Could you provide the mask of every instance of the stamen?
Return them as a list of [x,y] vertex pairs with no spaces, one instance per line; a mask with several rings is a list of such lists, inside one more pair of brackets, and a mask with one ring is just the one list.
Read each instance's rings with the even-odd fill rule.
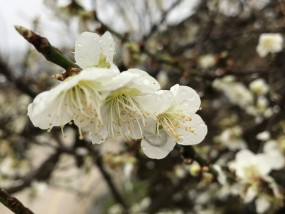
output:
[[[144,125],[145,121],[144,114],[140,108],[139,104],[136,100],[136,95],[138,95],[138,91],[135,89],[121,89],[111,93],[106,99],[105,104],[109,110],[110,114],[108,120],[108,124],[107,126],[112,136],[116,134],[114,130],[118,130],[117,133],[119,133],[126,138],[130,138],[130,135],[134,134],[138,131],[136,129],[138,128],[140,133],[142,133],[141,120]],[[129,129],[129,132],[124,132]]]
[[[171,135],[178,141],[181,140],[181,134],[179,134],[177,133],[177,129],[181,127],[181,123],[184,123],[193,119],[188,115],[183,114],[183,112],[170,112],[172,111],[164,113],[163,113],[157,116],[156,121],[157,121],[156,130],[157,134],[159,134],[159,131],[161,127]],[[195,132],[192,127],[188,127],[190,126],[186,127],[185,126],[185,131],[195,134]]]

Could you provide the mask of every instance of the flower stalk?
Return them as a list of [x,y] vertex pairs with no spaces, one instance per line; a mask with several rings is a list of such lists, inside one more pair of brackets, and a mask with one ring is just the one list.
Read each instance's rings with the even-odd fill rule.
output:
[[[23,36],[26,40],[34,46],[37,50],[39,52],[49,61],[65,69],[67,74],[69,73],[73,73],[76,68],[77,71],[80,70],[80,67],[63,55],[63,53],[57,48],[51,45],[47,38],[43,37],[28,29],[21,26],[16,25],[15,28],[19,34]],[[67,76],[66,73],[65,76]]]

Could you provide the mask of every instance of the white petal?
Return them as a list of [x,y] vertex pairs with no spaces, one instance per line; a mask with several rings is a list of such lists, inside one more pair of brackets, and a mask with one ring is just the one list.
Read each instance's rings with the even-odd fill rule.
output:
[[133,74],[128,72],[123,72],[121,73],[112,79],[112,84],[110,84],[109,90],[114,90],[126,87],[130,88],[128,86],[130,81],[131,81],[138,76],[137,74]]
[[144,96],[138,96],[137,100],[141,105],[145,112],[149,113],[153,115],[157,115],[162,113],[166,111],[171,105],[173,101],[173,96],[171,92],[166,90],[160,90],[155,93],[146,95]]
[[169,154],[170,151],[172,151],[175,145],[176,144],[174,139],[168,136],[168,135],[164,130],[160,130],[159,135],[157,134],[151,133],[147,133],[144,137],[141,142],[141,146],[143,151],[149,158],[156,159],[161,159],[165,157]]
[[256,166],[261,176],[266,176],[274,167],[274,163],[270,157],[270,156],[263,154],[260,154],[256,155]]
[[267,199],[264,197],[259,197],[256,199],[255,206],[256,204],[256,209],[257,213],[262,213],[266,212],[269,208],[271,204],[269,200],[265,200]]
[[252,187],[249,187],[246,192],[245,196],[244,197],[244,202],[247,203],[251,202],[255,197],[256,197],[257,193]]
[[117,77],[119,74],[118,68],[114,67],[111,69],[107,69],[99,68],[91,67],[93,68],[88,68],[83,70],[77,75],[79,79],[78,81],[87,81],[94,82],[94,85],[96,85],[95,89],[99,91],[112,90],[113,86],[113,79]]
[[256,50],[260,57],[262,57],[262,58],[267,56],[268,52],[268,51],[263,48],[262,46],[258,45],[256,49]]
[[136,139],[141,139],[143,136],[143,122],[142,120],[136,121],[132,121],[130,119],[128,123],[124,123],[118,127],[122,132],[124,135],[122,136],[126,136],[128,138],[138,140]]
[[175,109],[180,109],[184,112],[188,114],[194,113],[200,108],[201,102],[200,98],[196,91],[191,88],[187,86],[180,86],[177,84],[172,87],[171,88],[170,90],[173,94],[175,98],[174,97],[174,101]]
[[93,144],[100,144],[106,141],[109,135],[108,131],[106,129],[102,128],[103,129],[97,130],[96,129],[90,132],[89,135],[90,138]]
[[83,69],[89,67],[96,66],[98,63],[101,52],[100,36],[97,34],[89,32],[84,32],[76,39],[75,46],[75,60],[78,65]]
[[160,85],[158,81],[146,72],[142,70],[136,69],[130,69],[124,72],[132,74],[137,74],[135,78],[129,83],[131,83],[128,87],[137,89],[143,93],[151,93],[156,91],[160,89]]
[[101,50],[102,52],[106,57],[107,62],[111,63],[112,61],[113,63],[113,57],[115,53],[115,44],[111,34],[107,30],[101,37],[101,42],[102,40],[101,46]]
[[206,124],[204,122],[199,115],[195,114],[190,116],[192,117],[192,121],[188,121],[184,123],[181,123],[181,128],[177,129],[177,132],[180,136],[181,134],[181,141],[180,139],[177,143],[184,145],[192,145],[200,143],[205,137],[208,131]]
[[48,91],[40,94],[34,99],[33,103],[29,104],[28,109],[28,115],[30,118],[34,126],[38,127],[42,129],[48,129],[54,126],[64,126],[64,125],[72,120],[72,117],[69,112],[64,105],[64,100],[63,98],[59,98],[56,94],[50,91]]
[[236,162],[240,165],[247,165],[253,162],[255,158],[255,155],[249,150],[245,149],[240,151],[236,154]]
[[272,169],[276,169],[277,170],[283,168],[285,164],[285,159],[276,141],[271,140],[271,141],[266,142],[263,149],[265,154],[267,154],[268,155],[270,159],[270,163],[272,164]]

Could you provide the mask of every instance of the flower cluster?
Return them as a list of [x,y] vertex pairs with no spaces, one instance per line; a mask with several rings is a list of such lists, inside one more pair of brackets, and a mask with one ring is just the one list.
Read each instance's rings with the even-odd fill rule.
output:
[[196,113],[200,106],[201,101],[199,96],[192,88],[185,86],[175,85],[169,90],[160,90],[160,86],[158,82],[146,72],[138,69],[130,69],[120,73],[118,69],[113,63],[113,58],[115,51],[115,45],[110,33],[108,31],[101,37],[94,33],[86,32],[80,35],[75,44],[75,58],[76,62],[82,69],[79,74],[75,74],[67,78],[51,90],[43,92],[34,99],[33,103],[28,106],[28,115],[34,125],[42,129],[46,129],[50,130],[55,126],[63,127],[72,121],[78,127],[81,139],[84,133],[88,133],[93,143],[101,143],[107,140],[125,139],[126,140],[133,139],[137,140],[142,139],[141,144],[144,152],[148,157],[159,159],[164,158],[174,147],[176,143],[186,145],[191,145],[199,143],[203,140],[207,132],[207,127],[203,121]]
[[242,83],[238,82],[234,76],[229,75],[220,79],[216,79],[211,86],[219,91],[223,92],[230,102],[238,106],[242,109],[246,111],[246,113],[255,117],[255,122],[258,123],[262,122],[266,118],[270,117],[272,115],[273,111],[272,107],[270,107],[269,102],[267,95],[269,91],[269,87],[266,82],[262,79],[256,79],[250,83],[249,87],[247,87]]
[[240,190],[244,190],[240,193],[244,199],[245,203],[248,203],[255,200],[256,208],[258,213],[263,213],[265,212],[276,203],[282,202],[282,195],[275,180],[268,174],[273,170],[278,170],[283,168],[285,162],[284,158],[276,141],[272,140],[266,142],[264,146],[263,153],[255,154],[249,150],[245,149],[240,151],[236,154],[236,158],[234,162],[230,164],[230,168],[234,170],[238,179],[240,180],[241,187]]

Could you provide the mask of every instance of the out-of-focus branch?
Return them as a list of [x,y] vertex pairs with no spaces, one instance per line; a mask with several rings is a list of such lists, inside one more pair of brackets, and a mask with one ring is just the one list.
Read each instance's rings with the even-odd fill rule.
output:
[[63,53],[58,49],[50,44],[47,38],[41,36],[37,34],[32,31],[21,26],[15,26],[15,28],[18,32],[20,34],[29,42],[34,45],[35,48],[49,61],[63,68],[68,72],[75,72],[76,70],[80,70],[80,67],[63,55]]
[[10,193],[14,193],[22,190],[27,187],[31,185],[31,184],[34,180],[43,181],[48,179],[51,175],[54,170],[55,167],[59,160],[61,152],[59,151],[51,155],[41,164],[39,168],[34,171],[29,175],[25,178],[24,178],[22,183],[16,186],[11,187],[6,189],[6,191]]
[[23,82],[23,80],[18,80],[20,79],[15,78],[11,70],[7,65],[8,64],[4,63],[0,58],[0,73],[4,75],[11,83],[15,84],[16,87],[23,92],[32,97],[35,97],[36,95],[36,93],[30,89],[28,85]]
[[[193,178],[190,173],[187,172],[183,177],[179,179],[172,185],[163,191],[163,193],[154,200],[152,204],[148,207],[147,212],[153,214],[158,212],[165,203],[167,203],[167,200],[170,200],[175,194],[176,193],[182,190],[189,182],[193,180]],[[216,170],[203,158],[196,152],[192,146],[185,146],[183,147],[179,146],[179,149],[183,151],[181,151],[182,158],[186,160],[196,161],[202,168],[203,166],[203,171],[206,171],[212,174],[215,180],[217,180],[218,174]]]
[[210,173],[214,176],[215,180],[217,180],[218,174],[216,170],[212,167],[210,163],[203,158],[203,157],[198,154],[192,146],[183,146],[185,147],[180,147],[181,151],[182,149],[181,153],[182,157],[187,160],[193,160],[197,162],[201,167],[204,167],[204,171],[208,171]]
[[97,149],[97,148],[90,144],[91,143],[86,142],[86,146],[88,149],[92,158],[93,158],[94,162],[97,166],[105,180],[110,190],[113,195],[115,200],[125,209],[125,213],[128,213],[129,206],[128,205],[118,190],[112,179],[110,175],[106,169],[104,165],[102,157],[100,153]]
[[173,195],[185,187],[185,185],[191,180],[191,176],[188,172],[184,177],[181,178],[171,186],[170,186],[163,191],[151,204],[148,208],[146,213],[153,214],[157,213],[167,202],[168,201],[173,197]]
[[146,41],[157,31],[159,26],[163,24],[171,11],[177,7],[181,2],[181,0],[178,0],[176,1],[166,10],[162,13],[160,21],[156,24],[152,25],[152,26],[149,33],[145,36],[143,40]]
[[18,199],[10,195],[5,191],[0,188],[0,202],[8,208],[13,212],[16,214],[33,214],[33,212],[22,204]]

